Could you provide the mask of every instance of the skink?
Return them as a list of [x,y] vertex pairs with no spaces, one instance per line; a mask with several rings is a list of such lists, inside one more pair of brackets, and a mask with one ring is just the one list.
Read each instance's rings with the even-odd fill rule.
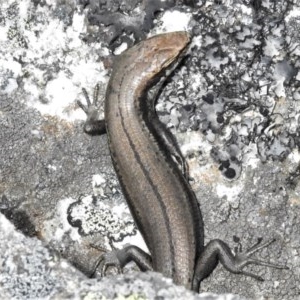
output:
[[87,113],[88,117],[85,127],[85,131],[92,133],[103,131],[105,126],[107,131],[112,161],[124,194],[136,224],[144,238],[150,252],[151,256],[133,245],[117,251],[112,259],[112,254],[106,254],[102,256],[97,267],[101,268],[101,273],[105,273],[107,266],[115,264],[117,258],[119,270],[130,260],[134,260],[142,270],[154,270],[173,279],[176,284],[198,291],[201,280],[211,274],[219,259],[227,269],[235,273],[241,273],[260,279],[260,277],[242,270],[244,266],[250,263],[265,265],[278,268],[286,267],[259,261],[249,257],[254,252],[268,245],[273,241],[262,244],[258,243],[247,252],[233,256],[227,244],[219,240],[212,240],[205,248],[203,238],[204,232],[201,214],[197,200],[188,182],[185,172],[185,164],[179,149],[173,138],[156,116],[154,106],[156,100],[147,98],[147,91],[152,86],[171,68],[180,61],[190,40],[189,35],[185,32],[174,32],[155,36],[139,43],[122,54],[115,63],[107,89],[105,104],[105,122],[98,119],[96,97],[96,92],[92,104],[88,98],[86,92],[87,106],[78,101],[79,106]]

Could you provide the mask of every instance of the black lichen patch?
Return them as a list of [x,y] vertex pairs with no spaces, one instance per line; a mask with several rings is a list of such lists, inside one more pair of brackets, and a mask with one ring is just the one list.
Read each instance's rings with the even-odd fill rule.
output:
[[36,236],[37,232],[35,226],[32,222],[30,217],[26,211],[19,208],[14,207],[11,201],[9,201],[5,195],[2,195],[2,197],[0,201],[0,211],[4,216],[5,214],[6,218],[12,222],[16,228],[26,235],[31,237]]
[[286,183],[289,188],[294,189],[295,189],[298,183],[299,183],[300,173],[300,167],[299,165],[296,169],[291,172],[290,173],[288,177],[286,179]]
[[[283,161],[297,145],[297,133],[299,129],[298,116],[300,112],[300,77],[299,73],[300,59],[299,41],[300,37],[300,18],[291,13],[296,5],[295,1],[252,1],[231,0],[230,4],[226,1],[213,1],[203,9],[194,10],[192,28],[194,42],[188,57],[184,60],[184,68],[175,72],[172,82],[168,82],[171,92],[163,92],[161,96],[172,100],[173,104],[165,107],[166,111],[171,107],[171,117],[168,126],[177,128],[181,131],[192,130],[200,130],[216,150],[211,154],[217,163],[221,166],[220,170],[225,177],[229,179],[238,178],[246,153],[255,149],[260,160],[264,162],[271,160]],[[194,103],[194,110],[187,118],[183,108]],[[225,169],[221,162],[228,160],[232,166]],[[182,87],[184,87],[187,99],[179,97]],[[159,105],[159,113],[164,116],[163,101]],[[231,154],[232,149],[239,149],[235,156]],[[236,157],[235,161],[231,162],[231,157]],[[200,1],[204,3],[209,1]]]
[[238,155],[237,147],[231,147],[231,149],[222,150],[216,147],[212,149],[211,154],[211,155],[218,164],[219,165],[219,169],[224,176],[229,180],[237,179],[240,175],[242,167],[242,163],[233,155]]
[[[117,0],[109,1],[81,1],[78,2],[89,10],[88,16],[88,20],[91,25],[104,26],[109,27],[109,31],[102,31],[100,27],[101,39],[104,38],[113,50],[124,42],[131,46],[134,42],[128,37],[132,34],[135,40],[138,41],[144,38],[146,33],[153,27],[156,14],[161,11],[174,6],[176,2],[172,0],[162,1],[163,0],[145,1],[136,0],[124,1]],[[94,40],[90,36],[85,39]]]

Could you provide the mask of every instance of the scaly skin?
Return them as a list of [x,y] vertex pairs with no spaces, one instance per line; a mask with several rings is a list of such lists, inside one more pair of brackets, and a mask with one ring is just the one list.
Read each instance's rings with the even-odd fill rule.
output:
[[159,121],[154,112],[154,105],[148,103],[145,94],[152,82],[167,68],[179,58],[189,42],[189,35],[184,32],[176,32],[156,36],[140,43],[126,51],[117,61],[107,88],[105,107],[106,126],[109,139],[109,145],[114,166],[133,217],[147,244],[151,253],[153,269],[173,279],[175,283],[191,288],[196,256],[203,246],[203,228],[201,216],[197,201],[189,185],[176,164],[159,140],[159,135],[152,124]]

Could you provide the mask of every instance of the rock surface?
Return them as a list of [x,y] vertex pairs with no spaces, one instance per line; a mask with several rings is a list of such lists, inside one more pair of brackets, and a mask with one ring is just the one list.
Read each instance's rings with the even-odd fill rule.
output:
[[[201,290],[216,293],[234,293],[249,298],[297,299],[299,295],[300,236],[299,131],[300,102],[300,8],[297,1],[176,1],[100,1],[64,1],[9,1],[1,2],[0,19],[0,129],[0,210],[27,238],[17,233],[1,218],[1,230],[12,232],[1,245],[1,256],[13,261],[2,275],[2,298],[18,297],[25,299],[41,296],[67,297],[67,294],[56,294],[61,288],[72,296],[81,284],[85,290],[104,289],[127,280],[134,286],[136,278],[141,279],[136,288],[126,290],[134,293],[154,284],[149,297],[159,290],[161,279],[160,275],[132,274],[132,265],[125,269],[125,277],[110,278],[99,281],[88,279],[70,267],[53,253],[58,253],[85,274],[90,275],[101,252],[90,245],[97,245],[108,250],[113,246],[120,247],[129,242],[146,249],[127,208],[111,163],[106,136],[88,137],[82,130],[84,115],[76,105],[76,99],[84,99],[80,89],[85,86],[90,93],[96,83],[100,84],[100,110],[103,114],[103,99],[114,56],[147,36],[166,31],[188,30],[193,38],[189,53],[168,81],[158,100],[157,111],[161,119],[174,133],[190,167],[191,184],[199,200],[204,220],[206,241],[219,238],[229,243],[233,250],[240,241],[247,248],[261,236],[266,240],[276,238],[277,242],[255,255],[260,258],[289,266],[290,270],[284,271],[252,266],[248,268],[266,280],[262,283],[246,277],[230,274],[219,266],[209,278],[203,282]],[[37,249],[33,256],[41,259],[24,259],[31,249]],[[62,284],[55,272],[63,272],[67,282]],[[41,282],[33,286],[35,276],[31,274],[41,274]],[[165,299],[174,293],[165,288]],[[42,240],[50,252],[43,247],[36,237]],[[24,239],[28,245],[27,249],[21,247]],[[18,283],[22,289],[15,290]],[[58,270],[49,269],[49,264]]]
[[104,278],[103,280],[89,279],[63,259],[58,254],[44,246],[43,243],[36,238],[30,238],[26,237],[16,230],[12,224],[0,213],[0,233],[1,237],[0,252],[1,271],[0,278],[0,294],[2,299],[117,299],[139,300],[148,299],[172,299],[217,300],[239,300],[243,298],[229,294],[222,296],[208,294],[200,296],[190,292],[183,288],[173,285],[171,280],[163,278],[159,273],[135,273]]

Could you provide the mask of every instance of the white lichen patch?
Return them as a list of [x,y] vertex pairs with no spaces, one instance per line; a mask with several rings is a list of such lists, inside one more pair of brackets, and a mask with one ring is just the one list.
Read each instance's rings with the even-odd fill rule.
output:
[[81,237],[78,233],[77,229],[71,226],[67,219],[67,212],[70,205],[76,201],[71,198],[67,198],[59,201],[58,202],[55,214],[51,219],[45,221],[43,225],[42,234],[43,238],[48,241],[54,240],[59,241],[63,240],[63,236],[67,235],[74,241],[79,242],[81,241]]
[[217,183],[215,188],[216,194],[220,200],[225,198],[229,203],[233,203],[238,201],[239,200],[244,189],[244,185],[240,180],[240,184],[236,184],[232,185],[227,184]]
[[120,249],[121,248],[122,248],[126,245],[134,245],[145,251],[149,253],[149,250],[140,232],[138,231],[137,230],[137,234],[133,236],[127,236],[120,242],[114,243],[114,246]]
[[290,162],[289,166],[293,166],[298,165],[300,164],[300,154],[299,149],[294,149],[288,156],[287,158]]
[[[98,43],[88,45],[82,41],[81,34],[87,31],[85,15],[79,12],[73,15],[71,26],[66,27],[62,21],[52,15],[53,10],[46,6],[38,6],[34,8],[32,1],[23,1],[19,4],[13,1],[7,1],[1,8],[5,12],[14,4],[19,15],[7,19],[5,26],[1,26],[0,40],[2,45],[1,65],[0,72],[5,73],[10,73],[9,80],[3,81],[0,85],[5,85],[1,92],[10,93],[17,88],[16,79],[22,77],[25,91],[24,101],[27,105],[36,109],[41,113],[59,117],[68,120],[84,119],[86,115],[74,104],[81,92],[81,88],[86,87],[90,90],[98,81],[106,85],[107,79],[103,64],[99,60],[99,55],[108,55],[108,50]],[[36,20],[32,21],[29,17],[32,9],[37,9],[35,12]]]
[[68,218],[73,226],[78,228],[81,235],[88,235],[96,233],[100,233],[116,242],[123,240],[125,236],[134,235],[136,234],[136,228],[131,217],[127,206],[122,203],[120,209],[116,204],[112,210],[112,205],[91,196],[86,196],[70,206],[68,212],[69,217]]
[[[191,19],[192,15],[187,13],[182,12],[175,10],[171,11],[168,11],[164,12],[161,18],[158,23],[159,26],[156,29],[155,33],[169,32],[176,31],[185,31],[188,29],[188,25]],[[176,20],[176,22],[173,21]]]

